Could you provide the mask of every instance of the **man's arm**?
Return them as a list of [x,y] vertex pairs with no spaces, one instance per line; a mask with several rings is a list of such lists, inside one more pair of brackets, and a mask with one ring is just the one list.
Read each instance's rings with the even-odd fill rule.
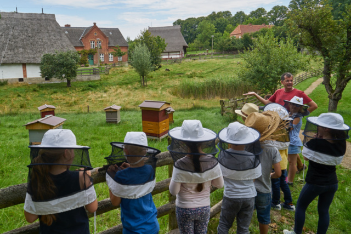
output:
[[269,104],[270,103],[272,102],[268,100],[266,100],[257,94],[258,93],[253,92],[249,92],[245,94],[242,95],[248,96],[246,95],[254,96],[262,103],[265,105]]
[[308,111],[311,113],[318,108],[317,104],[313,101],[310,101],[310,102],[305,105],[308,105],[309,106]]

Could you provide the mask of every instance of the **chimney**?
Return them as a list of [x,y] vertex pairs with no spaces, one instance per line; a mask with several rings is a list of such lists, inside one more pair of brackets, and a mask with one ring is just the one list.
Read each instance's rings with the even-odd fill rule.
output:
[[252,23],[250,23],[249,26],[252,26]]
[[71,27],[71,25],[69,24],[65,24],[65,27]]
[[93,25],[96,26],[96,22],[94,22]]
[[262,25],[262,26],[266,26],[264,22]]

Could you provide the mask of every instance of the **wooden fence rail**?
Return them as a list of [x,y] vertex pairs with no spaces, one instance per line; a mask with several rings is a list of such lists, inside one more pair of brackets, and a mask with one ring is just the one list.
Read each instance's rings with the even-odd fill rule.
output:
[[[221,115],[229,114],[231,116],[236,120],[237,118],[237,114],[236,116],[235,110],[241,109],[245,103],[253,103],[259,106],[261,103],[253,96],[244,96],[246,97],[238,98],[234,98],[227,100],[220,100],[221,111]],[[306,72],[294,77],[293,82],[294,86],[307,79],[318,76],[322,75],[322,69],[310,72]],[[257,93],[261,96],[265,96],[265,94],[261,93]],[[282,88],[284,86],[280,85],[279,84],[278,88]]]
[[[24,203],[25,196],[27,188],[27,183],[11,186],[0,190],[0,209],[6,208],[12,206],[19,204]],[[177,223],[175,217],[175,206],[174,201],[177,198],[169,193],[169,203],[166,204],[157,208],[159,218],[168,214],[171,222],[169,222],[169,230],[177,229]],[[171,177],[173,166],[173,161],[169,152],[163,152],[157,155],[157,163],[156,167],[168,166],[168,176]],[[36,223],[32,224],[6,232],[6,234],[39,234],[39,222]],[[113,206],[109,198],[107,198],[98,202],[98,208],[95,215],[99,215],[120,207],[118,206]],[[106,172],[104,168],[100,167],[101,168],[94,168],[92,172],[92,176],[95,185],[106,181]],[[152,196],[169,190],[170,178],[157,182],[153,191],[152,192]],[[99,233],[101,234],[122,233],[123,228],[121,224]],[[220,212],[220,207],[221,201],[211,208],[211,217]],[[89,218],[94,217],[94,213],[87,212]],[[217,189],[213,187],[211,193]]]
[[85,69],[78,69],[77,71],[77,75],[83,76],[96,75],[101,74],[99,73],[104,71],[104,69],[100,68],[87,68]]

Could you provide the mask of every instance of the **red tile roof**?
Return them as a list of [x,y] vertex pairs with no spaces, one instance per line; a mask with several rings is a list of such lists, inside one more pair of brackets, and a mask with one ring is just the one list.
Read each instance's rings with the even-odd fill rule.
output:
[[241,36],[246,33],[252,33],[258,31],[263,28],[270,28],[274,26],[272,25],[264,25],[266,24],[258,25],[254,25],[248,24],[250,25],[238,25],[230,35],[231,37],[234,36],[239,35]]

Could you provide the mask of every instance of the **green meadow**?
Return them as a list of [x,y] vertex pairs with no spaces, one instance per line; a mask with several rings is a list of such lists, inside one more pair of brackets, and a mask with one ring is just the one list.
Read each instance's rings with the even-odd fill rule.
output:
[[[152,73],[148,79],[148,87],[144,88],[140,86],[138,75],[129,67],[114,68],[110,71],[110,75],[102,75],[101,81],[79,82],[73,82],[71,88],[67,88],[65,83],[39,84],[26,85],[22,84],[0,86],[0,156],[1,160],[0,169],[0,189],[17,184],[26,183],[29,163],[28,132],[23,125],[40,117],[37,107],[45,103],[56,106],[56,115],[66,119],[63,128],[72,130],[76,135],[78,144],[90,146],[89,153],[93,167],[100,167],[106,163],[104,158],[111,153],[110,141],[122,141],[127,131],[142,131],[141,112],[137,106],[144,100],[162,100],[169,101],[175,110],[174,117],[175,122],[169,128],[180,127],[184,119],[199,119],[205,127],[217,132],[234,120],[228,116],[221,116],[219,104],[220,95],[213,95],[204,88],[204,96],[185,95],[181,93],[183,83],[195,86],[207,82],[210,88],[214,79],[219,82],[233,82],[226,85],[237,84],[235,69],[239,64],[240,59],[214,59],[210,60],[189,61],[178,64],[164,64],[160,70]],[[351,212],[349,208],[351,204],[351,198],[347,195],[350,190],[351,171],[338,165],[339,189],[335,196],[330,210],[331,220],[328,233],[347,233],[351,223]],[[0,210],[0,233],[27,225],[23,213],[23,204]],[[273,233],[282,233],[282,230],[293,226],[294,212],[283,211],[271,211],[271,218],[272,224],[269,230]],[[97,216],[97,232],[103,231],[120,223],[120,213],[118,209]],[[344,92],[343,98],[339,103],[338,112],[344,116],[346,124],[351,124],[351,86],[350,83]],[[310,96],[320,107],[312,115],[317,115],[327,111],[328,98],[323,85],[319,85]],[[103,108],[113,104],[122,105],[121,121],[118,125],[106,123]],[[313,201],[307,211],[305,229],[311,233],[316,233],[318,218],[317,201]],[[295,205],[304,182],[303,175],[299,173],[292,188],[293,201]],[[104,182],[95,186],[99,201],[108,198],[108,187]],[[168,191],[154,196],[154,201],[157,207],[168,203]],[[149,145],[163,151],[167,150],[167,138],[160,141],[149,140]],[[168,166],[157,168],[157,181],[161,181],[168,177]],[[219,189],[211,195],[211,206],[217,203],[222,199],[223,189]],[[209,233],[215,233],[220,215],[216,215],[209,223]],[[159,221],[162,233],[168,233],[168,216],[163,216]],[[250,227],[250,233],[259,233],[255,212]],[[295,87],[304,90],[317,78],[310,78]],[[239,91],[233,91],[233,96],[241,96]],[[93,232],[93,219],[90,219],[90,227]],[[164,71],[167,67],[171,71]],[[86,111],[89,104],[89,113]],[[232,229],[234,234],[235,224]]]

